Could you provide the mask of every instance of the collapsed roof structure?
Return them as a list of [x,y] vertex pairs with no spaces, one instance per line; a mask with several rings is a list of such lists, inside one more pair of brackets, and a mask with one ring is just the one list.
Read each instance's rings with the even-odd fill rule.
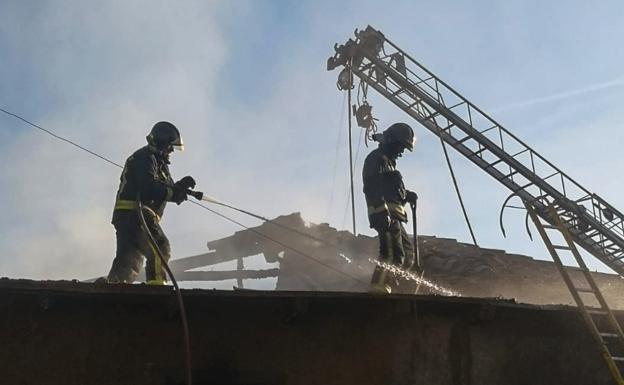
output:
[[[277,278],[275,290],[367,292],[374,265],[371,261],[377,255],[377,242],[375,238],[360,234],[356,236],[347,231],[339,231],[326,224],[315,224],[305,221],[298,212],[288,215],[280,216],[259,226],[238,232],[228,237],[208,242],[209,253],[171,261],[171,266],[178,280],[199,281],[237,280],[237,288],[244,288],[245,279]],[[449,239],[432,236],[419,236],[421,258],[427,279],[443,287],[447,287],[468,297],[497,298],[514,299],[520,303],[543,304],[573,304],[572,299],[554,263],[525,256],[507,253],[502,250],[483,248]],[[593,273],[594,278],[611,306],[615,308],[624,309],[624,281],[617,274]],[[244,259],[260,254],[270,263],[279,263],[279,267],[262,270],[244,270]],[[214,265],[229,261],[239,261],[237,271],[206,271]],[[403,281],[404,293],[413,292],[413,284]],[[433,289],[421,285],[421,293],[439,294]]]

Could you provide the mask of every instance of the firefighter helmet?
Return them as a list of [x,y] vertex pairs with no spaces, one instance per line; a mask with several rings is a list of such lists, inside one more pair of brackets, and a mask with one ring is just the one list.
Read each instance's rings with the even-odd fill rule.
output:
[[413,151],[414,146],[416,138],[412,129],[408,124],[404,123],[394,123],[383,132],[382,142],[386,144],[395,143],[401,143],[404,147],[410,151]]
[[161,121],[155,124],[146,138],[148,143],[149,144],[157,148],[162,148],[166,146],[173,146],[173,148],[180,151],[184,150],[183,142],[180,134],[177,128],[171,122]]

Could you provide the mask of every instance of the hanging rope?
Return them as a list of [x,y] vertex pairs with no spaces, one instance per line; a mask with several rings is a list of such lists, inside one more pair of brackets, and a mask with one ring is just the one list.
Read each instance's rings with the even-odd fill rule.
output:
[[446,160],[454,186],[466,223],[475,246],[478,246],[466,209],[461,195],[455,175],[454,171],[451,164],[446,145],[440,136],[440,140],[442,147]]
[[351,82],[347,90],[348,94],[348,104],[349,108],[348,121],[348,130],[349,152],[349,168],[350,180],[351,202],[352,219],[353,233],[354,236],[357,235],[356,229],[355,208],[354,184],[353,167],[353,160],[352,137],[352,123],[351,102],[352,80],[353,78],[352,71],[351,60],[348,65],[349,73],[349,78]]
[[346,105],[347,99],[347,95],[345,92],[343,99],[339,122],[338,126],[335,151],[333,170],[332,185],[330,193],[329,203],[327,208],[326,217],[329,224],[331,218],[331,214],[333,206],[336,187],[336,180],[338,167],[338,162],[341,139],[342,130],[344,121],[345,107],[347,107],[347,111],[350,107]]

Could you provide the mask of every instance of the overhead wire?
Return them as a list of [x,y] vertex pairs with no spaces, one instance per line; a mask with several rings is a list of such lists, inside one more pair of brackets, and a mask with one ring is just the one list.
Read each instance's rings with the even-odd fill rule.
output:
[[[354,162],[354,167],[357,166],[361,145],[363,135],[364,135],[362,130],[360,130],[360,133],[358,141],[358,145],[356,151]],[[347,204],[344,211],[342,225],[343,229],[346,225],[347,218],[348,212],[348,204]],[[346,200],[348,202],[350,197],[350,193],[348,189]]]
[[332,184],[327,212],[326,217],[328,222],[330,222],[330,217],[333,206],[333,203],[336,185],[336,179],[338,166],[338,162],[339,152],[343,128],[345,108],[347,100],[347,95],[345,92],[343,99],[339,122],[338,127],[338,134],[336,140],[336,144],[334,162]]
[[[369,283],[333,267],[297,249],[271,237],[257,230],[216,211],[198,202],[191,201],[191,203],[203,208],[224,219],[240,226],[266,239],[279,245],[296,253],[321,265],[331,270],[344,276],[364,284],[368,285]],[[331,244],[326,241],[308,234],[304,233],[292,228],[274,222],[264,218],[263,220],[274,225],[281,227],[290,231],[294,231],[306,237],[310,238],[327,245],[337,247]],[[256,218],[260,216],[252,215]]]
[[[424,278],[422,275],[419,277],[408,271],[398,267],[369,258],[368,261],[389,271],[399,277],[416,282],[419,287],[422,283],[432,291],[445,295],[461,296],[461,294],[436,284]],[[367,285],[370,284],[322,262],[311,256],[272,238],[260,232],[254,228],[249,227],[231,218],[197,202],[191,202],[197,205],[204,208],[225,219],[239,225],[256,234],[278,244],[328,268],[338,273]],[[316,240],[321,243],[334,247],[338,250],[338,246],[319,238],[292,228],[267,219],[263,217],[235,207],[215,201],[210,201],[224,206],[261,219],[271,224],[282,227],[287,230],[296,232],[306,237]]]
[[16,118],[26,123],[31,126],[36,128],[49,135],[61,141],[63,141],[84,151],[98,158],[118,167],[123,168],[121,165],[99,154],[80,145],[75,142],[60,136],[54,133],[49,130],[42,127],[18,115],[1,108],[0,107],[0,111],[6,114]]
[[352,87],[353,78],[352,71],[351,62],[350,60],[348,66],[350,83],[347,89],[349,110],[348,119],[348,128],[349,150],[349,168],[350,182],[351,202],[352,220],[353,234],[356,235],[356,221],[354,187],[353,165],[352,136],[352,114],[351,109]]
[[[202,200],[219,205],[223,207],[228,208],[241,213],[255,218],[260,220],[264,222],[300,235],[321,243],[338,248],[338,246],[330,243],[325,240],[307,233],[301,231],[292,227],[284,225],[274,220],[269,219],[265,217],[237,207],[217,200],[211,197],[210,196],[207,200],[205,196]],[[232,222],[241,226],[245,228],[245,225],[241,224],[237,222]],[[197,204],[198,202],[191,201],[189,202]],[[213,212],[216,214],[218,212]]]

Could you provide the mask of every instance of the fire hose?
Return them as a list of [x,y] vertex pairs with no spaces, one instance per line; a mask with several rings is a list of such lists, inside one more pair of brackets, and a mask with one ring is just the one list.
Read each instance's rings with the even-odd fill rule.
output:
[[[181,320],[183,331],[183,335],[185,347],[186,367],[186,379],[187,385],[192,385],[192,364],[190,344],[190,336],[187,317],[185,308],[181,292],[177,282],[170,268],[150,230],[143,214],[143,206],[140,197],[138,193],[137,198],[138,216],[141,227],[147,236],[150,243],[156,254],[153,258],[159,258],[167,274],[171,280],[175,289]],[[156,272],[158,275],[160,272]]]

